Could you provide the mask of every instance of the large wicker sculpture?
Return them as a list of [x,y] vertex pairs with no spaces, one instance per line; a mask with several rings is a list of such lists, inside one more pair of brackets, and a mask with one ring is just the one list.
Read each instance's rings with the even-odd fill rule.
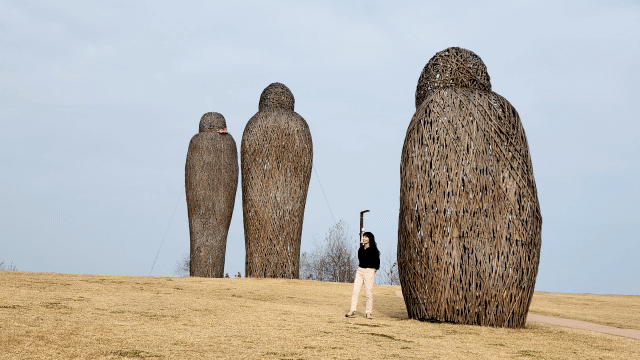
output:
[[299,269],[300,247],[305,205],[312,167],[312,140],[309,128],[305,120],[294,111],[294,98],[290,90],[283,84],[273,83],[263,90],[260,98],[259,110],[249,121],[244,130],[241,147],[242,189],[246,255],[245,271],[247,277],[299,278]]
[[482,60],[471,51],[453,47],[437,53],[423,69],[416,91],[416,111],[408,128],[402,152],[400,173],[401,177],[398,252],[399,273],[404,297],[409,317],[422,320],[519,328],[524,327],[538,271],[541,241],[541,216],[530,155],[525,132],[516,109],[503,97],[491,91],[490,77]]
[[231,135],[227,133],[225,119],[220,113],[211,112],[203,115],[200,121],[199,132],[190,140],[185,169],[185,179],[190,235],[190,276],[223,278],[227,237],[233,211],[238,181],[238,159],[236,143]]

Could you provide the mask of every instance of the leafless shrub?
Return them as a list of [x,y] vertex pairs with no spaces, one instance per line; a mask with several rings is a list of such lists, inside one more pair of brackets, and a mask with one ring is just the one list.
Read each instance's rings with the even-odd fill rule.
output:
[[354,242],[348,236],[349,230],[344,220],[340,220],[327,232],[324,243],[320,244],[316,244],[316,248],[310,253],[303,252],[300,259],[301,275],[302,279],[332,282],[353,282],[357,268],[357,248],[353,246]]
[[175,273],[179,275],[180,276],[189,276],[190,274],[190,256],[187,254],[183,254],[181,260],[176,262],[176,264]]
[[4,260],[0,259],[0,271],[18,271],[17,267],[12,263],[7,266],[5,264]]
[[392,253],[387,253],[380,268],[380,275],[381,275],[380,279],[382,284],[393,285],[400,285],[400,282],[398,270],[398,263],[396,259],[390,254]]

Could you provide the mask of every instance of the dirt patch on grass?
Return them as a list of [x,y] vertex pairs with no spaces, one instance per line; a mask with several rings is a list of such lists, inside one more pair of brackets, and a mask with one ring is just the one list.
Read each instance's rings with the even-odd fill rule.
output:
[[601,295],[593,294],[569,294],[542,292],[535,292],[530,308],[530,313],[554,317],[583,321],[613,327],[640,330],[640,296]]
[[640,340],[640,330],[628,329],[622,329],[583,321],[552,317],[529,313],[527,318],[527,322],[531,322],[559,326],[567,327],[586,330],[621,336],[623,336]]
[[[640,330],[637,330],[639,323],[639,314],[636,310],[640,311],[640,296],[624,296],[581,294],[569,294],[543,293],[535,293],[533,310],[548,314],[559,314],[563,316],[565,310],[569,318],[540,315],[530,311],[527,318],[527,322],[574,328],[633,338],[640,339]],[[396,296],[402,299],[402,291],[396,291]],[[583,321],[579,319],[589,319],[596,322]],[[611,324],[617,326],[608,326],[602,324]],[[543,307],[542,303],[549,307]],[[623,328],[627,326],[632,328]]]

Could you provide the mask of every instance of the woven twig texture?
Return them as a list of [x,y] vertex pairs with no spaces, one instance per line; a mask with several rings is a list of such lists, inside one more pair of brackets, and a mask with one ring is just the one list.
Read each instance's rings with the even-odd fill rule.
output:
[[491,91],[490,77],[488,73],[485,65],[481,58],[474,53],[465,49],[455,47],[451,47],[435,54],[424,68],[419,79],[415,95],[416,107],[417,109],[430,94],[444,87],[459,87],[476,89],[480,90]]
[[[486,69],[479,57],[467,50],[455,48],[438,53],[425,68],[419,82],[416,98],[426,96],[419,105],[408,128],[402,152],[398,251],[399,274],[409,317],[422,320],[519,328],[524,327],[535,284],[539,264],[542,220],[527,139],[518,113],[506,99],[490,90],[489,76],[466,71],[471,68]],[[428,91],[423,92],[423,79],[443,78],[452,77],[447,86],[427,86]],[[432,60],[444,64],[447,51],[453,58],[448,63],[451,69],[432,65]],[[485,84],[474,79],[487,79]]]
[[226,123],[222,114],[209,112],[203,115],[200,122],[200,132],[191,139],[188,150],[185,171],[185,179],[190,235],[190,276],[223,278],[227,237],[233,211],[238,181],[238,158],[236,144],[232,136],[224,131],[220,134],[217,130],[226,130]]
[[310,130],[305,120],[293,110],[294,100],[292,93],[284,84],[273,83],[264,90],[260,98],[259,110],[249,121],[243,133],[241,151],[243,210],[244,220],[246,255],[245,271],[247,277],[299,278],[300,247],[305,206],[312,167],[313,150]]

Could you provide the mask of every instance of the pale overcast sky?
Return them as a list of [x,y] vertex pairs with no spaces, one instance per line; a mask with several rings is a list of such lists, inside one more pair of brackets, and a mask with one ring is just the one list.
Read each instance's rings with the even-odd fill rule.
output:
[[[176,263],[190,250],[184,183],[184,168],[189,141],[198,131],[200,115],[212,111],[222,113],[238,147],[247,121],[257,112],[260,92],[273,81],[286,84],[295,95],[295,109],[310,125],[314,148],[314,166],[305,213],[302,249],[310,252],[336,220],[347,220],[356,246],[359,210],[369,209],[364,226],[375,234],[384,258],[396,255],[400,156],[406,130],[415,109],[414,92],[422,68],[436,52],[455,45],[478,53],[487,66],[494,91],[508,99],[519,112],[528,138],[543,218],[541,259],[536,291],[640,295],[640,125],[638,113],[640,94],[640,1],[417,1],[413,2],[337,1],[203,1],[171,2],[73,1],[0,1],[0,259],[22,271],[92,274],[175,276]],[[225,272],[244,272],[244,244],[240,185],[228,239]]]

